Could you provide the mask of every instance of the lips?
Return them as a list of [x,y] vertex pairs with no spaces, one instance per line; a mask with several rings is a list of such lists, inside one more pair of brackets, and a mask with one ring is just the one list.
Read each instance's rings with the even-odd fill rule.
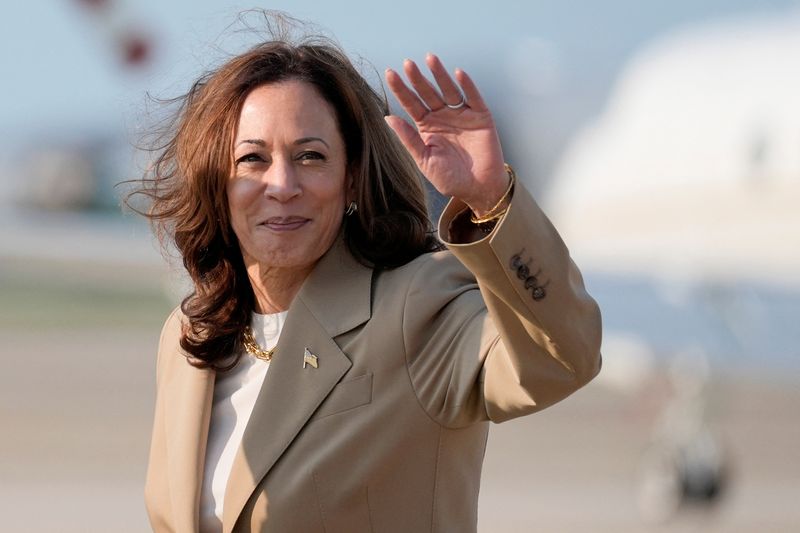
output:
[[281,232],[297,230],[310,222],[310,219],[298,216],[289,216],[285,217],[271,217],[260,223],[259,225],[276,232]]

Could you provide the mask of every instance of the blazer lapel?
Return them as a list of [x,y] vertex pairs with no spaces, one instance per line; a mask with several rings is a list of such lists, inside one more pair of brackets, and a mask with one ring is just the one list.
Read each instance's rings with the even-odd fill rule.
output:
[[169,432],[167,440],[168,472],[172,508],[177,531],[196,531],[198,527],[200,490],[201,490],[208,432],[213,396],[214,379],[215,375],[212,370],[194,368],[186,362],[182,354],[178,352],[171,355],[182,359],[175,364],[177,371],[163,389],[163,393],[167,394],[165,420]]
[[[372,270],[356,263],[340,238],[317,265],[290,307],[271,365],[247,426],[228,481],[223,509],[223,531],[227,533],[232,530],[244,506],[257,486],[288,447],[312,414],[351,366],[351,362],[332,339],[364,322],[370,318],[370,293]],[[316,358],[317,367],[304,364],[304,354],[307,348]]]

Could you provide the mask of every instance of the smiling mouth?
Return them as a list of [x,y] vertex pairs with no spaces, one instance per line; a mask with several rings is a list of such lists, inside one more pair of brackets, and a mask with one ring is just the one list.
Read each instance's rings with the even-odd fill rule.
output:
[[261,226],[276,232],[284,232],[296,230],[304,226],[311,220],[303,217],[290,216],[292,217],[272,217],[259,224]]

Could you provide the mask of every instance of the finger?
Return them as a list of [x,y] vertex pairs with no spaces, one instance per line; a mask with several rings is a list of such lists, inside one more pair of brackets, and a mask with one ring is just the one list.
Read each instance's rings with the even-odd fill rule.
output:
[[422,167],[422,163],[426,149],[426,146],[419,134],[408,122],[399,117],[392,115],[388,115],[384,117],[386,122],[395,133],[420,168]]
[[426,62],[438,85],[444,97],[444,103],[452,105],[458,105],[462,100],[462,95],[461,91],[450,76],[439,58],[432,53],[428,53],[426,57]]
[[477,87],[469,75],[461,69],[455,69],[455,75],[456,79],[461,87],[468,103],[471,109],[482,112],[489,111]]
[[410,82],[428,108],[433,111],[438,110],[444,107],[444,100],[432,83],[422,74],[415,62],[408,59],[404,61],[404,70]]
[[409,89],[398,73],[391,69],[386,69],[385,74],[385,78],[389,87],[403,108],[415,122],[419,121],[428,113],[428,109],[418,96],[418,95]]

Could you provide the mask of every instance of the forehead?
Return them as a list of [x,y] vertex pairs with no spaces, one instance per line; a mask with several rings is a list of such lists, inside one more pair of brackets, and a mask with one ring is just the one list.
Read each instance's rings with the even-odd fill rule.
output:
[[262,85],[250,91],[244,100],[239,118],[236,139],[254,136],[301,136],[313,134],[322,135],[338,135],[339,131],[335,111],[328,101],[324,99],[317,89],[309,83],[297,80],[291,80]]

